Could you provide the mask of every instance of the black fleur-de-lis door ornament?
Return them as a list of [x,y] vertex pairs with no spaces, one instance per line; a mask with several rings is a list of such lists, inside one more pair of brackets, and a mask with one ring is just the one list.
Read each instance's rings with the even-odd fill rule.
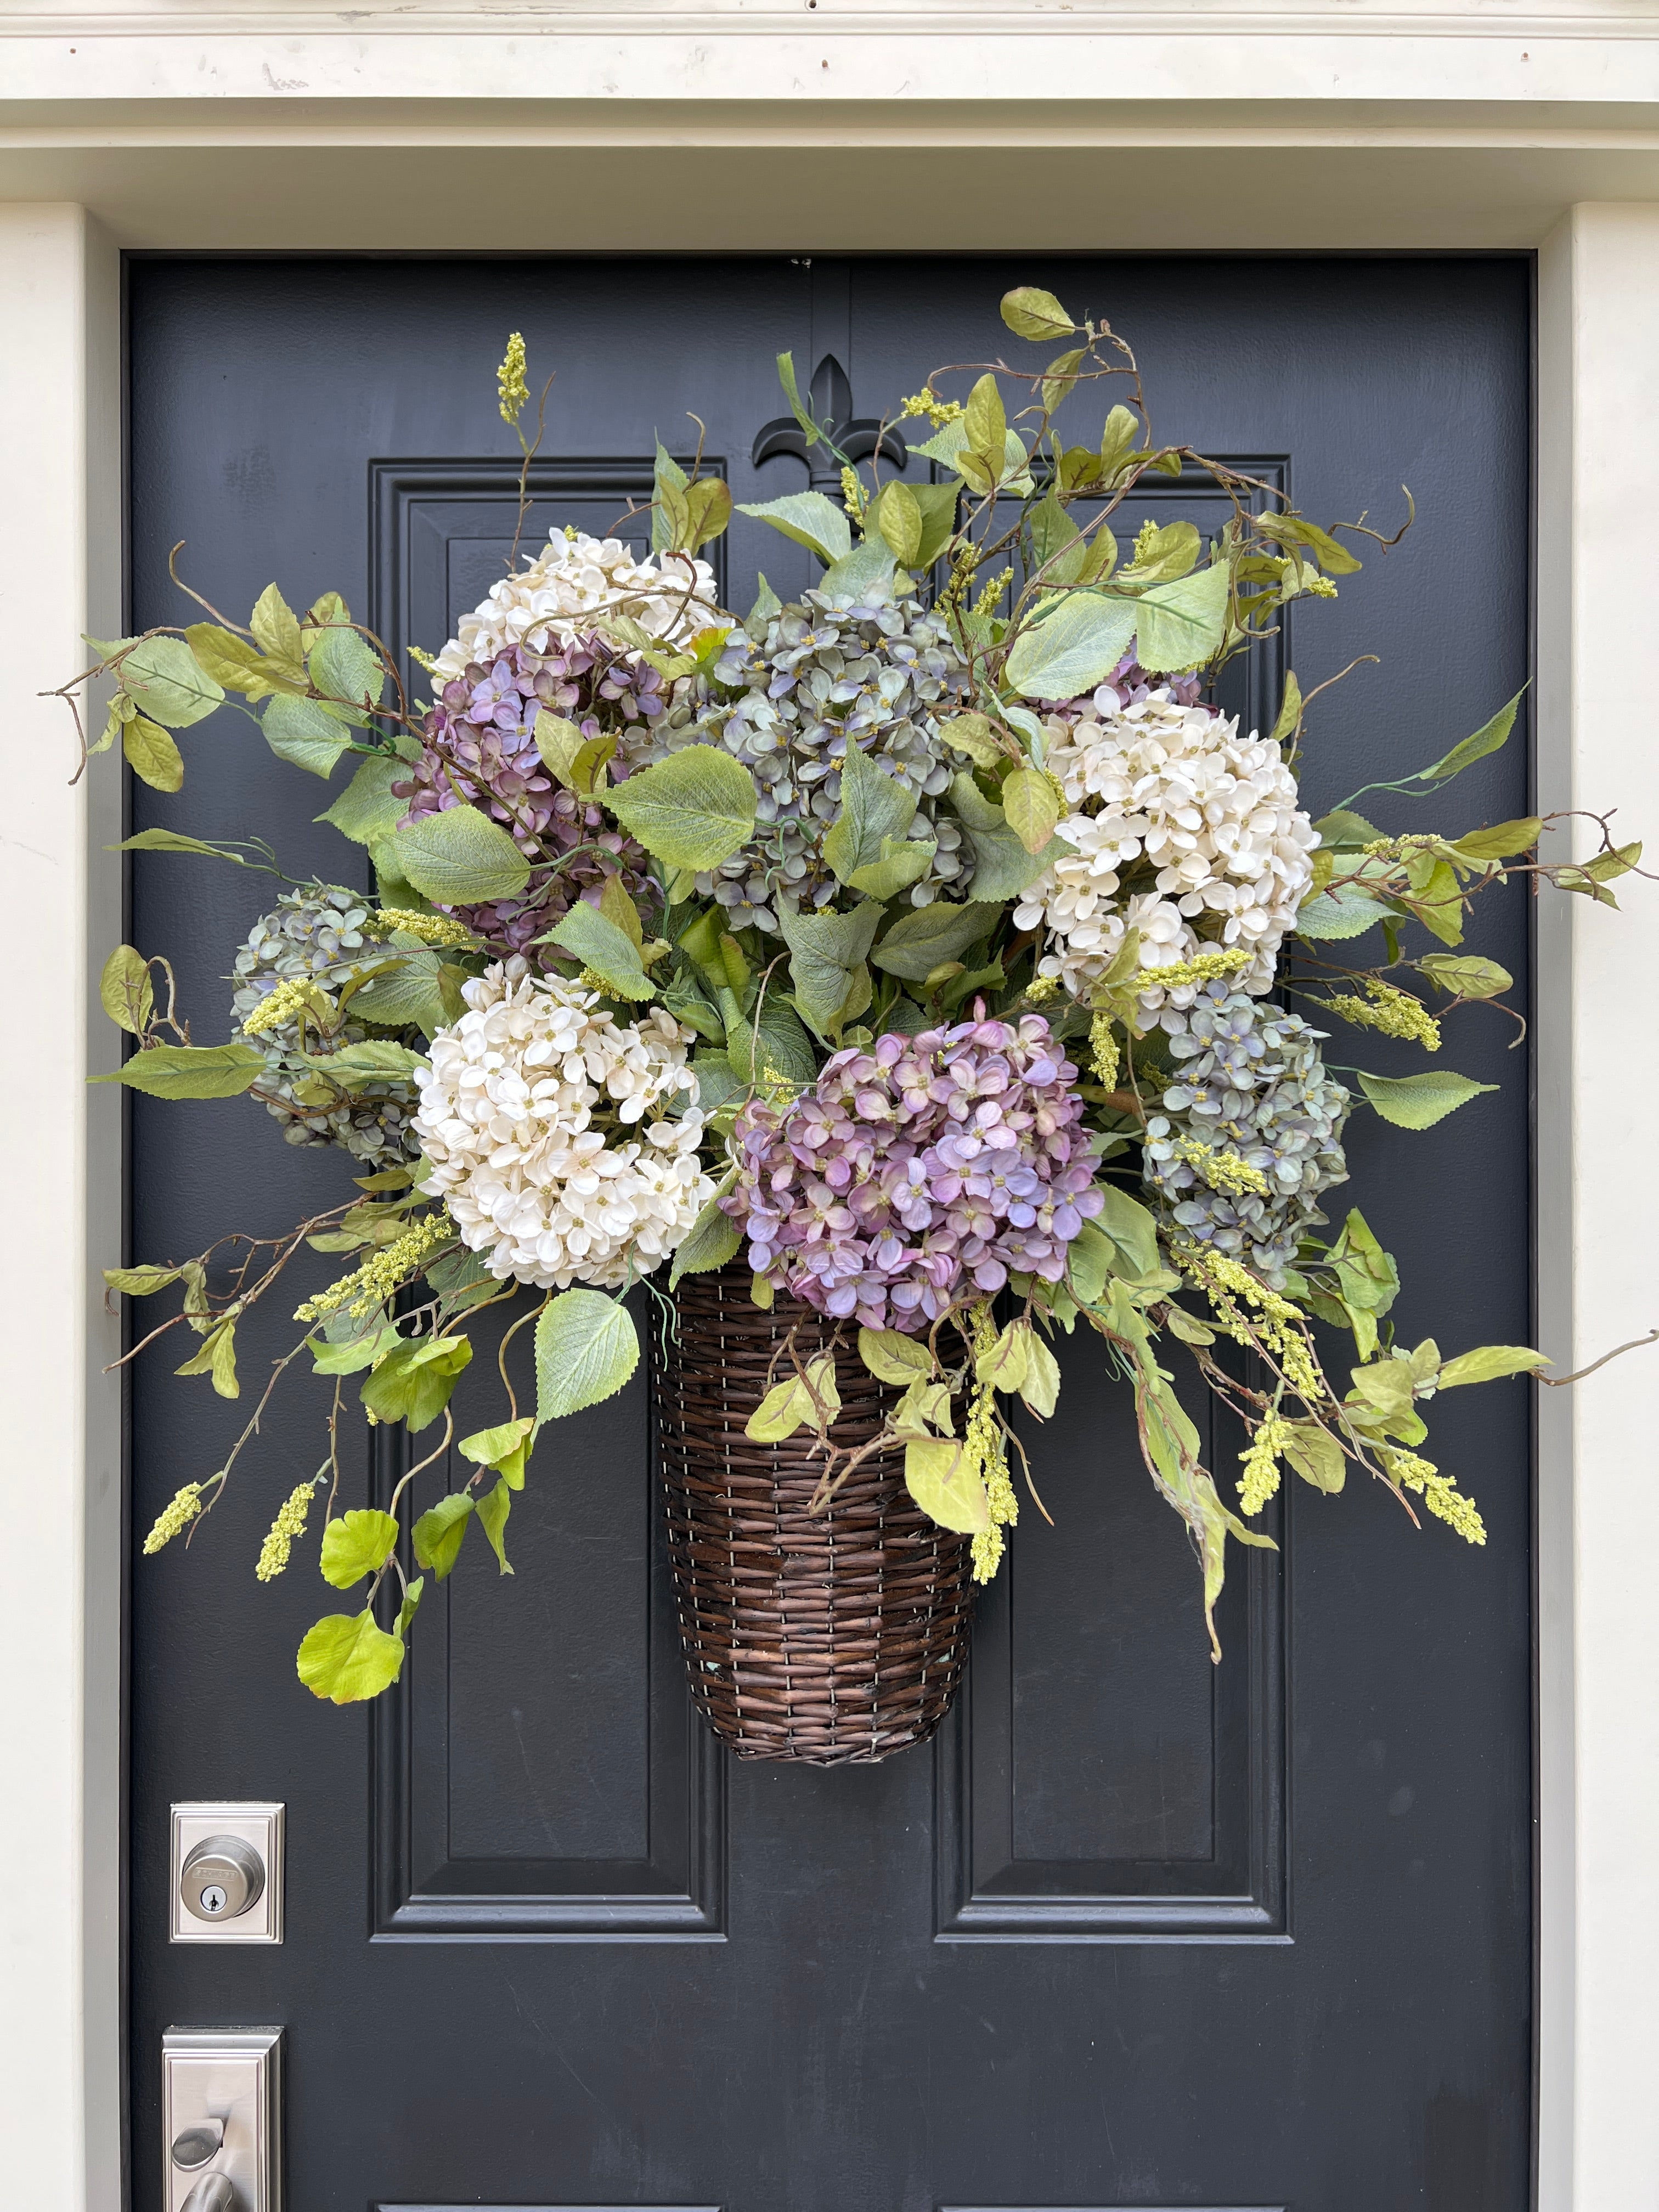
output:
[[839,488],[842,462],[833,447],[849,463],[858,463],[876,455],[902,469],[909,457],[903,436],[891,427],[884,432],[878,418],[854,417],[852,386],[836,356],[826,352],[814,370],[808,390],[809,411],[823,434],[809,444],[806,434],[793,415],[783,415],[763,425],[754,441],[750,460],[757,467],[774,458],[786,454],[807,463],[810,485],[816,489]]

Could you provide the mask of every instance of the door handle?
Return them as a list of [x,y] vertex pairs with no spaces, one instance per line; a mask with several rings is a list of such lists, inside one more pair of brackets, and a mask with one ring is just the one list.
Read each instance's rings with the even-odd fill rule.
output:
[[162,2118],[167,2163],[162,2203],[164,2212],[282,2212],[281,2028],[174,2028],[163,2034]]

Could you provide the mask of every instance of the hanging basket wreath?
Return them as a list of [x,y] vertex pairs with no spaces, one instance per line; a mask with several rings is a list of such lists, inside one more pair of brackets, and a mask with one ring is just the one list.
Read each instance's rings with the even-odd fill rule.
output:
[[[823,573],[798,602],[723,610],[703,551],[731,519],[726,483],[659,456],[653,502],[603,540],[562,529],[408,671],[330,593],[298,615],[272,584],[243,626],[217,614],[100,647],[96,675],[116,687],[100,739],[164,792],[185,774],[175,732],[238,704],[281,758],[340,786],[325,818],[372,861],[375,891],[287,878],[265,846],[144,831],[129,847],[222,857],[287,882],[237,952],[228,1038],[192,1039],[162,956],[121,945],[103,971],[103,1002],[136,1044],[115,1080],[164,1098],[256,1097],[292,1143],[344,1152],[354,1188],[279,1239],[225,1238],[187,1261],[107,1270],[137,1299],[183,1286],[180,1310],[143,1337],[194,1344],[180,1370],[238,1396],[237,1324],[307,1251],[348,1255],[348,1271],[297,1300],[296,1335],[224,1466],[180,1489],[147,1539],[154,1553],[220,1498],[278,1379],[295,1364],[417,1439],[389,1510],[337,1510],[338,1419],[322,1472],[280,1505],[254,1571],[283,1572],[322,1491],[325,1581],[367,1592],[305,1635],[299,1678],[338,1704],[376,1695],[398,1678],[425,1576],[447,1577],[475,1519],[498,1555],[541,1430],[620,1391],[642,1356],[628,1292],[650,1294],[670,1539],[694,1696],[715,1728],[745,1754],[829,1761],[883,1757],[935,1726],[961,1673],[972,1584],[996,1573],[1059,1393],[1058,1336],[1093,1335],[1131,1396],[1149,1477],[1189,1530],[1212,1626],[1228,1540],[1267,1545],[1256,1520],[1286,1470],[1328,1493],[1356,1467],[1478,1545],[1478,1506],[1424,1449],[1435,1394],[1538,1369],[1533,1349],[1395,1341],[1396,1267],[1357,1209],[1328,1219],[1360,1110],[1423,1131],[1486,1090],[1440,1061],[1447,1016],[1504,1006],[1510,975],[1462,944],[1473,901],[1519,880],[1614,903],[1609,884],[1640,857],[1607,833],[1587,860],[1540,858],[1548,819],[1395,831],[1346,803],[1310,820],[1297,781],[1314,702],[1290,676],[1273,728],[1249,732],[1215,702],[1218,672],[1277,633],[1286,605],[1333,597],[1375,530],[1310,521],[1270,485],[1155,434],[1133,352],[1114,331],[1027,287],[1001,302],[1012,331],[1059,353],[1039,368],[939,372],[894,410],[839,504],[814,490],[743,508],[817,553]],[[456,1439],[450,1403],[480,1309],[501,1298],[534,1334],[534,1410],[507,1389],[497,1425]],[[1220,534],[1148,521],[1121,544],[1113,521],[1147,475],[1207,474],[1232,507]],[[1248,1431],[1237,1468],[1206,1468],[1172,1376],[1184,1358]],[[1421,1046],[1421,1073],[1338,1080],[1321,1055],[1333,1022]],[[1510,738],[1519,699],[1421,769],[1371,792],[1433,797]],[[515,335],[498,374],[501,411],[532,463],[524,348]],[[405,1528],[410,1481],[454,1444],[462,1480]],[[844,459],[803,403],[787,355],[779,370],[803,439]],[[934,483],[896,472],[920,418]],[[1061,426],[1118,395],[1095,446]]]

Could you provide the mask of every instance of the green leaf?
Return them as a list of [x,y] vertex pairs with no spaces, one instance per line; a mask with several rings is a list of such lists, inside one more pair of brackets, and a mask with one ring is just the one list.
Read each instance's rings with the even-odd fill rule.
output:
[[188,644],[182,637],[158,636],[143,640],[120,661],[119,679],[123,690],[132,698],[143,714],[173,730],[191,726],[215,710],[224,700],[224,689],[201,668]]
[[1358,1071],[1358,1079],[1365,1097],[1382,1117],[1398,1127],[1415,1130],[1429,1128],[1474,1097],[1494,1091],[1500,1086],[1479,1083],[1448,1069],[1439,1069],[1409,1077],[1389,1079]]
[[1023,625],[1008,653],[1003,672],[1005,681],[1023,696],[1039,699],[1069,699],[1091,690],[1102,683],[1121,660],[1136,631],[1136,603],[1091,592],[1073,592],[1053,602],[1042,619]]
[[1379,1316],[1389,1312],[1400,1290],[1398,1267],[1390,1255],[1383,1249],[1358,1208],[1350,1210],[1341,1232],[1330,1249],[1328,1260],[1338,1276],[1342,1303],[1352,1310]]
[[1347,1402],[1369,1408],[1386,1424],[1393,1426],[1411,1417],[1417,1382],[1408,1359],[1390,1356],[1350,1370],[1353,1388]]
[[331,825],[353,842],[369,847],[388,838],[408,811],[409,801],[392,796],[389,785],[409,777],[409,764],[393,754],[384,754],[365,759],[331,807],[314,819]]
[[252,611],[249,626],[260,649],[283,669],[283,672],[304,679],[304,655],[300,623],[274,581],[266,586]]
[[153,1295],[180,1279],[179,1268],[148,1266],[102,1270],[103,1279],[109,1286],[134,1297]]
[[673,753],[667,759],[635,773],[606,797],[609,809],[636,839],[671,868],[702,871],[713,868],[740,849],[752,835],[757,792],[750,775],[730,755],[713,747],[696,744]]
[[884,836],[878,857],[854,872],[848,887],[878,903],[887,903],[926,874],[937,850],[935,841],[896,840]]
[[951,1439],[928,1439],[907,1442],[905,1455],[905,1475],[908,1492],[919,1508],[941,1526],[964,1534],[981,1533],[990,1527],[989,1505],[984,1485],[961,1443]]
[[1078,371],[1085,358],[1087,348],[1078,348],[1066,350],[1048,362],[1041,389],[1042,405],[1051,415],[1075,387]]
[[1057,1404],[1060,1383],[1060,1372],[1054,1355],[1041,1337],[1032,1333],[1025,1372],[1018,1386],[1018,1395],[1029,1410],[1042,1419],[1052,1417]]
[[943,963],[952,961],[993,929],[1000,917],[1000,905],[994,902],[980,899],[960,904],[939,901],[923,908],[901,911],[870,957],[874,965],[906,981],[922,983]]
[[[1091,1306],[1100,1298],[1109,1276],[1121,1270],[1121,1260],[1118,1246],[1094,1221],[1085,1220],[1077,1237],[1073,1240],[1067,1249],[1067,1279],[1073,1296],[1080,1306]],[[1147,1271],[1136,1266],[1130,1271],[1137,1275]]]
[[1044,568],[1060,552],[1079,538],[1079,528],[1060,501],[1053,486],[1030,511],[1029,518],[1035,560],[1038,568]]
[[419,1063],[418,1057],[410,1048],[390,1040],[368,1039],[343,1046],[333,1054],[312,1055],[313,1064],[342,1088],[353,1089],[375,1083],[407,1083]]
[[88,1079],[96,1083],[118,1081],[149,1096],[174,1099],[212,1099],[236,1096],[248,1090],[264,1071],[264,1055],[245,1044],[228,1043],[211,1047],[156,1046],[132,1055],[118,1070]]
[[1551,1363],[1547,1356],[1529,1347],[1493,1346],[1480,1347],[1458,1356],[1441,1365],[1435,1379],[1436,1388],[1442,1389],[1489,1381],[1516,1373],[1534,1371]]
[[1338,1441],[1327,1431],[1313,1420],[1288,1423],[1282,1447],[1284,1456],[1299,1477],[1326,1494],[1339,1494],[1346,1485],[1346,1457]]
[[739,503],[738,512],[764,520],[787,537],[818,554],[829,564],[849,553],[853,541],[848,516],[823,493],[809,491],[785,495],[765,502]]
[[486,1428],[461,1439],[457,1448],[463,1456],[480,1466],[497,1469],[511,1489],[524,1487],[525,1468],[537,1423],[530,1416],[523,1416]]
[[418,1608],[423,1588],[423,1578],[418,1577],[407,1583],[393,1627],[393,1634],[400,1640],[404,1638]]
[[384,1565],[398,1543],[398,1526],[393,1516],[380,1510],[350,1510],[330,1521],[324,1532],[321,1550],[321,1571],[325,1581],[337,1589],[347,1589]]
[[497,1558],[500,1573],[505,1577],[514,1572],[506,1557],[504,1547],[504,1530],[511,1507],[511,1490],[504,1478],[491,1491],[479,1498],[476,1509],[478,1520]]
[[197,1352],[173,1371],[179,1376],[210,1375],[216,1394],[233,1400],[240,1395],[235,1370],[234,1340],[235,1321],[233,1314],[211,1328]]
[[1492,998],[1513,987],[1513,977],[1498,963],[1480,957],[1458,954],[1434,954],[1423,957],[1415,964],[1441,988],[1454,995],[1477,1000]]
[[849,740],[842,765],[840,811],[823,842],[823,856],[842,882],[850,884],[857,873],[884,860],[884,842],[902,840],[916,814],[918,798]]
[[910,1382],[890,1418],[893,1435],[927,1442],[931,1433],[952,1438],[954,1431],[949,1385],[943,1382],[931,1382],[921,1375]]
[[941,557],[955,531],[960,487],[955,481],[907,486],[917,501],[922,516],[922,532],[912,567],[917,574],[927,570]]
[[1297,915],[1296,933],[1310,940],[1318,942],[1344,940],[1360,936],[1380,921],[1388,920],[1391,910],[1379,904],[1358,884],[1347,884],[1334,891],[1323,891],[1304,900]]
[[961,421],[964,446],[955,463],[972,490],[983,494],[997,487],[1004,472],[1007,432],[1005,408],[994,374],[988,372],[979,377],[969,393]]
[[1338,850],[1355,850],[1376,841],[1383,834],[1365,818],[1349,810],[1339,809],[1313,823],[1323,846]]
[[593,907],[578,899],[546,937],[593,971],[617,995],[640,1001],[652,998],[656,988],[643,969],[639,951],[622,929]]
[[690,480],[685,471],[657,441],[653,476],[653,510],[652,520],[652,551],[659,552],[671,549],[674,542],[674,520],[669,510],[675,494],[683,495]]
[[1449,781],[1468,767],[1501,749],[1510,737],[1526,686],[1521,691],[1479,730],[1461,742],[1435,763],[1417,774],[1417,780],[1435,782]]
[[589,1407],[617,1394],[634,1374],[640,1358],[639,1338],[632,1318],[619,1300],[590,1288],[571,1288],[555,1297],[541,1314],[534,1331],[538,1420],[544,1423]]
[[300,1680],[316,1696],[340,1705],[372,1698],[399,1678],[405,1648],[400,1638],[380,1629],[368,1609],[355,1616],[333,1615],[318,1621],[301,1642],[296,1663]]
[[1000,311],[1005,323],[1017,335],[1031,341],[1048,340],[1071,334],[1077,327],[1053,293],[1039,287],[1024,286],[1012,289],[1001,298]]
[[1018,1319],[1007,1324],[988,1348],[975,1357],[975,1379],[1006,1394],[1012,1394],[1024,1389],[1036,1340],[1030,1322]]
[[415,1522],[412,1535],[414,1555],[418,1565],[432,1573],[441,1583],[452,1571],[457,1560],[476,1503],[469,1492],[462,1491],[446,1495]]
[[140,780],[152,787],[171,793],[181,788],[184,775],[183,759],[168,730],[141,714],[122,725],[122,742],[125,757]]
[[981,794],[971,775],[961,770],[952,779],[951,787],[951,807],[965,833],[975,856],[975,870],[969,884],[977,902],[1000,904],[1014,897],[1042,874],[1058,854],[1052,845],[1041,855],[1030,855],[1008,823],[1000,806]]
[[471,1359],[471,1344],[466,1337],[449,1337],[401,1340],[367,1378],[360,1394],[362,1404],[383,1423],[404,1419],[411,1435],[427,1427],[445,1409],[459,1376]]
[[105,849],[108,851],[155,851],[219,858],[245,866],[251,865],[241,854],[217,844],[162,829],[149,829]]
[[281,695],[272,697],[262,717],[261,728],[273,754],[289,763],[327,780],[351,741],[349,732],[312,700]]
[[1543,827],[1541,817],[1522,817],[1469,832],[1454,842],[1454,850],[1473,861],[1482,863],[1506,859],[1536,845]]
[[872,903],[864,903],[848,915],[830,911],[809,915],[779,911],[779,928],[791,953],[791,972],[797,1009],[808,1024],[823,1036],[834,1028],[854,986],[854,973],[866,960],[882,910]]
[[[544,709],[538,711],[534,725],[534,738],[538,756],[554,775],[568,787],[577,788],[574,780],[577,758],[587,750],[590,743],[577,723]],[[599,763],[592,762],[586,781],[586,790],[591,793]]]
[[923,532],[922,509],[913,488],[896,477],[884,486],[866,520],[866,526],[877,530],[898,565],[908,569],[917,568]]
[[883,541],[864,542],[832,563],[817,582],[821,592],[842,595],[856,602],[890,597],[890,583],[895,569],[892,553]]
[[1135,603],[1136,657],[1149,672],[1176,672],[1193,670],[1212,659],[1221,647],[1225,629],[1230,576],[1225,563],[1219,561],[1176,582],[1159,585],[1146,592]]
[[100,984],[100,1002],[109,1018],[127,1032],[137,1036],[144,1035],[153,1007],[154,996],[149,964],[134,947],[122,943],[111,953],[102,969]]
[[[439,952],[427,946],[402,951],[395,964],[362,987],[351,1000],[352,1012],[385,1027],[418,1026],[428,1037],[453,1018],[444,995],[444,961]],[[462,971],[451,968],[450,975],[458,978]]]
[[348,719],[361,726],[369,721],[368,709],[378,704],[384,688],[386,671],[378,653],[357,631],[343,626],[321,628],[315,635],[307,660],[313,686],[327,698],[349,710]]
[[858,1336],[858,1352],[866,1368],[883,1382],[906,1387],[933,1374],[933,1360],[926,1343],[894,1330],[876,1330],[860,1326]]
[[746,1422],[744,1434],[752,1441],[766,1443],[781,1442],[817,1419],[811,1396],[801,1377],[793,1374],[769,1389]]
[[1138,588],[1173,582],[1188,575],[1195,567],[1202,550],[1202,540],[1197,528],[1188,521],[1179,520],[1166,526],[1154,526],[1144,550],[1138,550],[1133,564],[1118,573],[1117,581],[1121,586]]
[[1270,735],[1270,742],[1281,744],[1291,741],[1300,723],[1303,709],[1303,696],[1298,682],[1293,671],[1287,671],[1284,694],[1279,710]]
[[381,1360],[403,1340],[393,1326],[378,1309],[374,1314],[356,1322],[356,1333],[337,1340],[313,1335],[306,1340],[313,1358],[313,1373],[343,1376],[359,1372]]
[[1099,454],[1099,473],[1108,484],[1114,483],[1141,447],[1142,426],[1136,414],[1127,407],[1118,404],[1110,410],[1104,424]]
[[1119,1264],[1111,1271],[1136,1279],[1156,1273],[1159,1264],[1156,1222],[1152,1213],[1115,1183],[1097,1185],[1103,1198],[1101,1210],[1093,1218],[1093,1225],[1109,1240],[1116,1253]]
[[1014,769],[1003,782],[1001,797],[1005,817],[1028,853],[1034,855],[1043,853],[1053,837],[1060,813],[1060,793],[1053,778],[1038,768],[1024,767]]
[[671,1291],[685,1275],[712,1272],[720,1267],[735,1256],[744,1240],[738,1223],[721,1208],[718,1194],[708,1201],[673,1253],[669,1283]]
[[186,626],[185,635],[199,670],[226,690],[244,693],[251,701],[270,695],[275,688],[271,678],[281,672],[268,670],[264,657],[256,645],[216,623],[200,623]]
[[818,441],[820,431],[800,398],[792,351],[784,351],[777,355],[776,362],[780,381],[793,414],[805,434],[805,441],[809,447]]
[[[916,454],[937,460],[960,474],[971,489],[982,490],[986,481],[981,462],[969,453],[966,432],[961,420],[947,423],[930,441],[912,449]],[[1006,432],[1000,489],[1012,497],[1029,498],[1035,488],[1030,471],[1030,454],[1018,433],[1011,428]]]
[[447,906],[515,899],[529,882],[530,867],[511,836],[489,816],[469,805],[420,815],[392,835],[392,850],[403,877],[427,898]]
[[758,1027],[738,1014],[728,1024],[726,1058],[732,1072],[744,1089],[764,1079],[769,1066],[787,1079],[804,1085],[815,1079],[818,1060],[804,1026],[781,997],[769,994],[761,1006]]

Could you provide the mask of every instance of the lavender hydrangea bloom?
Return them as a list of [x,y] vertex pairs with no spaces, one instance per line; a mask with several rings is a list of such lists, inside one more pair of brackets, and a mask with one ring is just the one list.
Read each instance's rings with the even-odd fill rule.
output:
[[824,1314],[913,1334],[923,1330],[954,1304],[997,1292],[1013,1272],[1060,1280],[1068,1243],[1101,1206],[1073,1066],[1041,1016],[1027,1015],[1017,1025],[983,1018],[909,1036],[893,1034],[832,1056],[811,1088],[787,1107],[756,1098],[738,1116],[738,1181],[721,1205],[747,1231],[750,1267]]
[[580,896],[595,902],[608,875],[621,873],[631,895],[649,894],[646,856],[601,811],[556,781],[536,750],[534,721],[543,709],[576,723],[589,738],[620,726],[618,751],[611,772],[619,778],[644,757],[666,708],[659,672],[648,664],[629,660],[598,634],[562,643],[549,656],[508,647],[487,664],[474,662],[445,684],[423,726],[422,755],[392,793],[409,801],[408,820],[459,805],[476,805],[507,829],[527,856],[545,860],[584,844],[599,847],[517,900],[447,909],[493,948],[509,954],[525,951]]
[[[1318,1050],[1322,1035],[1297,1016],[1217,981],[1205,986],[1190,1010],[1166,1009],[1161,1018],[1178,1074],[1146,1126],[1145,1180],[1170,1204],[1175,1222],[1194,1240],[1249,1263],[1277,1288],[1306,1227],[1325,1220],[1316,1202],[1319,1193],[1347,1179],[1340,1133],[1352,1101],[1348,1091],[1326,1072]],[[1266,1179],[1267,1193],[1214,1188],[1206,1169],[1209,1157],[1232,1154]]]

